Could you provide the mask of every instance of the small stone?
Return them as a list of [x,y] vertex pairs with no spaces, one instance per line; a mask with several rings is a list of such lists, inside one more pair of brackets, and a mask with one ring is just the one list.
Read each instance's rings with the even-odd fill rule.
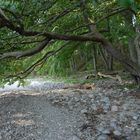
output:
[[89,94],[89,98],[93,98],[93,94]]
[[100,100],[103,101],[105,103],[110,103],[110,101],[109,97],[105,97],[102,99]]
[[108,104],[104,104],[103,108],[106,112],[110,109],[110,105]]
[[86,103],[86,100],[85,99],[81,99],[82,104],[83,103]]
[[126,110],[124,111],[128,110],[128,105],[124,104],[123,106],[123,110]]
[[91,107],[92,110],[96,111],[97,109],[97,105],[96,104],[92,104]]
[[84,114],[88,112],[88,110],[87,109],[83,109],[82,111],[81,109],[81,114]]
[[74,137],[67,139],[70,140],[79,140],[81,139],[76,136],[72,136]]
[[129,89],[125,87],[124,90],[125,91],[129,91]]
[[97,140],[108,140],[109,138],[109,136],[107,135],[101,135],[99,136],[98,136]]
[[133,119],[136,120],[138,119],[138,116],[133,116]]
[[96,129],[100,132],[103,132],[104,130],[104,128],[103,127],[99,127]]
[[110,129],[107,129],[102,132],[104,134],[110,134],[111,133]]
[[117,129],[117,125],[115,121],[114,121],[110,122],[110,124],[111,128],[116,129]]
[[75,102],[79,102],[79,99],[78,98],[74,98],[75,100]]
[[114,133],[113,134],[116,136],[121,136],[121,132],[117,130],[116,130],[112,132]]
[[131,134],[133,130],[133,128],[128,126],[125,126],[124,129],[124,133],[127,135],[131,135]]
[[118,111],[118,107],[116,106],[112,106],[111,109],[112,112],[117,112]]
[[69,109],[72,110],[73,110],[73,106],[69,106]]

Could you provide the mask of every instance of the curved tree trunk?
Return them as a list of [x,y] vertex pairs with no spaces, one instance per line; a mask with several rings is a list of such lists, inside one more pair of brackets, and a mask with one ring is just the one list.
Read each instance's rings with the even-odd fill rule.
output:
[[85,0],[81,0],[82,4],[82,8],[84,9],[84,14],[83,12],[84,19],[86,24],[89,24],[88,29],[89,27],[89,29],[94,35],[95,36],[99,37],[101,40],[102,47],[114,58],[120,62],[129,73],[130,71],[130,73],[134,78],[135,82],[140,84],[140,67],[138,65],[128,58],[127,58],[121,54],[118,50],[114,48],[110,41],[105,38],[101,33],[97,31],[96,26],[92,20],[90,18],[87,12],[86,13]]
[[130,72],[130,73],[134,78],[137,83],[140,83],[140,67],[138,65],[128,58],[124,57],[117,49],[113,48],[112,44],[107,40],[103,37],[102,42],[103,48],[106,49],[107,52],[109,53],[123,65],[126,70]]

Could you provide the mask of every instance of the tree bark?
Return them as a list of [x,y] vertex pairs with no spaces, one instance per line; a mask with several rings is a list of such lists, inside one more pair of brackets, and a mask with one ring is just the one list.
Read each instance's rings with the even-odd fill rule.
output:
[[138,34],[134,41],[135,45],[136,52],[137,56],[137,63],[140,67],[140,33],[138,33]]
[[113,56],[111,55],[109,55],[108,68],[109,71],[113,71]]
[[140,83],[140,67],[135,63],[128,58],[125,58],[117,49],[113,48],[112,44],[107,40],[103,37],[102,42],[103,48],[106,49],[107,52],[109,53],[123,65],[126,70],[130,72],[130,74],[135,78],[133,79],[137,82],[135,83]]
[[107,59],[101,47],[98,49],[100,50],[100,54],[104,63],[107,70],[108,70],[108,64]]
[[97,53],[96,52],[97,50],[94,46],[92,50],[93,52],[92,51],[93,64],[93,69],[95,74],[97,74]]
[[[138,83],[140,83],[140,67],[138,65],[128,58],[127,58],[121,54],[118,50],[114,48],[110,41],[108,40],[99,32],[98,31],[96,28],[96,26],[93,21],[92,21],[87,13],[87,12],[84,14],[83,14],[85,21],[85,23],[89,24],[90,22],[90,25],[88,27],[93,34],[98,38],[100,38],[100,43],[101,41],[102,46],[110,55],[116,59],[123,65],[126,70],[130,72],[130,73],[134,78],[134,80]],[[82,4],[83,4],[82,7],[85,11],[86,9],[85,4],[85,0],[81,0]]]

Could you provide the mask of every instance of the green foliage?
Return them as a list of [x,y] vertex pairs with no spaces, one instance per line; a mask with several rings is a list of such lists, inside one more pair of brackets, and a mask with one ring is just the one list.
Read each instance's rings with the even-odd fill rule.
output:
[[[59,0],[44,0],[40,1],[34,0],[26,0],[22,1],[16,0],[0,0],[0,7],[6,9],[11,10],[18,18],[13,17],[15,16],[7,11],[4,12],[7,16],[15,25],[19,26],[23,25],[25,30],[30,31],[36,31],[43,32],[48,31],[56,33],[76,35],[80,35],[88,33],[89,29],[88,26],[84,26],[85,24],[83,15],[88,14],[92,21],[96,23],[97,29],[100,31],[104,29],[108,30],[107,32],[103,32],[103,35],[113,43],[115,47],[121,50],[125,50],[125,48],[128,53],[128,42],[131,37],[134,36],[134,31],[131,25],[130,21],[127,20],[126,11],[108,16],[109,14],[113,12],[117,9],[126,8],[130,8],[136,12],[139,13],[138,9],[140,1],[138,0],[86,0],[85,6],[87,10],[83,10],[81,1],[77,0],[73,1]],[[96,49],[97,53],[97,67],[103,68],[105,62],[101,61],[101,57],[99,51],[99,45],[89,42],[68,42],[65,48],[51,57],[45,62],[41,65],[40,65],[35,69],[35,73],[40,74],[64,76],[75,73],[78,71],[87,70],[93,70],[93,54]],[[0,78],[3,83],[3,77],[16,74],[24,70],[34,63],[39,59],[47,52],[52,50],[54,51],[66,43],[66,42],[58,40],[53,40],[45,49],[35,56],[23,59],[16,60],[11,58],[3,61],[1,61],[0,70],[1,76]],[[45,38],[37,36],[29,37],[21,36],[17,33],[12,31],[5,28],[1,28],[0,37],[0,48],[1,54],[5,52],[20,51],[26,50],[29,48],[33,48],[39,42],[29,43],[24,43],[26,42],[39,41]],[[67,10],[71,11],[66,14],[60,14]],[[119,44],[123,44],[124,48],[119,48]],[[22,25],[19,24],[22,23]]]
[[139,0],[118,0],[118,2],[120,5],[121,6],[125,7],[126,8],[130,8],[134,10],[135,11],[137,11],[138,5],[137,5],[139,2]]
[[139,88],[139,86],[137,84],[133,83],[126,83],[128,84],[120,85],[119,87],[120,89],[127,90],[131,90]]

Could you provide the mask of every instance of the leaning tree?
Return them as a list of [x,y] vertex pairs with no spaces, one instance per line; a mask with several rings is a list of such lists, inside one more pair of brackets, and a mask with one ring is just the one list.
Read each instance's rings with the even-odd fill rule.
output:
[[[21,79],[25,77],[35,69],[36,67],[41,66],[51,57],[54,57],[57,53],[70,46],[74,49],[75,44],[78,42],[82,43],[89,42],[93,45],[97,44],[115,59],[120,62],[123,66],[135,79],[139,84],[140,80],[140,59],[139,55],[140,50],[139,41],[140,43],[139,26],[139,5],[140,7],[139,0],[66,0],[43,0],[39,1],[35,0],[0,0],[1,4],[0,5],[0,51],[1,49],[0,56],[1,66],[0,73],[1,79],[10,79],[14,78],[16,80],[17,78]],[[135,51],[130,51],[133,56],[129,57],[130,55],[121,52],[116,48],[120,47],[117,41],[120,35],[125,41],[129,42],[131,37],[136,37],[134,43],[129,43],[130,49],[135,47]],[[129,32],[120,32],[113,38],[114,33],[119,31],[119,29],[125,29],[129,29],[131,34]],[[134,61],[132,58],[137,54]],[[121,34],[121,33],[123,34],[123,38]],[[116,43],[114,43],[116,39]],[[69,48],[68,51],[69,54]]]

